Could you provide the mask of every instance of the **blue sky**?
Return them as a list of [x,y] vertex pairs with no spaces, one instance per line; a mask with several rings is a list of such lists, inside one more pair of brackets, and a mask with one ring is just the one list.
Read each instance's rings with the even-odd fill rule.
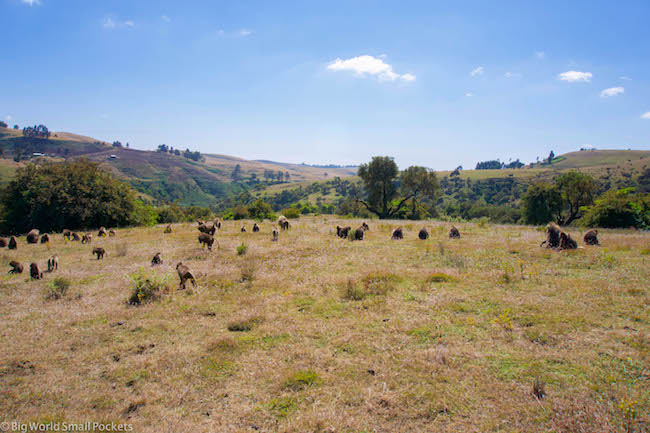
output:
[[558,154],[584,147],[650,149],[650,1],[604,1],[325,1],[176,1],[0,0],[1,82],[0,117],[12,125],[45,123],[50,129],[73,132],[109,141],[129,142],[134,148],[153,149],[159,144],[251,158],[291,162],[357,164],[377,155],[393,155],[401,168],[414,164],[440,169],[474,166],[479,160],[519,158],[527,163],[554,150]]

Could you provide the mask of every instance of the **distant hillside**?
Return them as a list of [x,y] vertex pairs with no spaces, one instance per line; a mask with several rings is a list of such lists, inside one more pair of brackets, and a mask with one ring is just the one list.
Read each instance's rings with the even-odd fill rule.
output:
[[[337,176],[346,177],[356,173],[356,168],[324,168],[268,161],[252,161],[224,155],[206,154],[200,163],[180,156],[152,151],[146,151],[115,147],[108,143],[91,138],[64,132],[54,132],[50,139],[23,137],[20,130],[0,128],[0,146],[6,159],[0,159],[0,183],[7,183],[18,167],[33,159],[33,152],[46,154],[40,158],[54,160],[82,156],[94,161],[100,161],[117,176],[130,183],[147,198],[155,202],[177,201],[186,205],[213,205],[218,201],[256,185],[267,183],[266,173],[283,173],[283,183],[319,180]],[[233,182],[231,175],[237,164],[241,168],[240,182]],[[18,162],[14,162],[13,157],[19,152],[24,157]],[[275,183],[278,179],[268,179],[268,183]]]

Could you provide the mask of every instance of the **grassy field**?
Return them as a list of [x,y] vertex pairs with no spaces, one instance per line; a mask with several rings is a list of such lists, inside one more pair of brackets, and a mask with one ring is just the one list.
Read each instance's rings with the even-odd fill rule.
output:
[[[601,230],[601,246],[560,253],[538,247],[545,233],[532,227],[460,224],[461,240],[448,239],[448,223],[416,222],[405,225],[405,240],[393,242],[388,238],[397,221],[371,221],[366,240],[354,243],[334,236],[336,224],[357,226],[361,221],[303,217],[275,243],[270,241],[270,222],[261,223],[262,233],[251,233],[251,222],[225,222],[213,251],[199,249],[195,225],[175,225],[173,234],[163,234],[163,227],[118,230],[116,238],[94,239],[90,245],[64,242],[58,233],[50,245],[28,245],[20,237],[18,250],[1,250],[0,263],[7,271],[10,259],[24,263],[26,274],[0,276],[0,421],[132,422],[135,431],[247,432],[408,432],[521,432],[643,431],[649,427],[650,393],[650,233]],[[160,299],[138,306],[127,305],[139,273],[162,285]],[[33,282],[28,279],[29,262],[36,261],[44,268],[51,253],[59,255],[59,270]],[[175,266],[179,260],[192,267],[200,288],[180,291]],[[58,276],[71,284],[60,300],[51,296]],[[108,257],[98,262],[90,253],[94,246],[104,246]],[[428,241],[416,239],[421,225],[433,233]],[[165,264],[152,268],[149,261],[159,251]],[[532,394],[535,380],[545,395],[539,399]],[[249,233],[239,233],[244,223]],[[582,232],[570,232],[580,240]]]

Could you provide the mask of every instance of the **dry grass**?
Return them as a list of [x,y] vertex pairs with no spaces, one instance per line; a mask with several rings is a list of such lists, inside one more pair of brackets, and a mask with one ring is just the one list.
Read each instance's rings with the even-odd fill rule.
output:
[[[270,222],[264,222],[260,233],[239,233],[240,223],[227,222],[217,236],[221,247],[210,252],[198,248],[195,225],[179,226],[173,234],[163,235],[164,227],[119,230],[117,238],[94,239],[92,246],[64,242],[58,233],[50,246],[28,245],[21,238],[18,251],[0,251],[0,265],[12,260],[42,264],[55,252],[59,257],[59,270],[33,282],[28,274],[0,275],[0,421],[109,421],[134,423],[134,431],[264,432],[453,432],[642,431],[649,427],[650,390],[650,233],[604,230],[598,235],[603,245],[560,254],[538,247],[544,232],[530,227],[460,224],[461,240],[448,239],[448,224],[429,222],[431,239],[417,240],[418,223],[406,227],[403,242],[390,241],[390,232],[400,221],[371,221],[365,241],[351,242],[334,236],[335,225],[359,226],[361,221],[301,217],[277,242],[271,242]],[[159,281],[158,299],[135,307],[127,305],[138,274],[142,285]],[[198,290],[178,290],[177,262],[190,265],[199,284]],[[71,287],[55,300],[45,299],[55,278],[64,277]],[[90,249],[102,245],[109,254],[103,261],[94,260]],[[165,265],[149,267],[151,256],[161,250]],[[242,242],[249,246],[246,255],[236,253]],[[583,232],[573,231],[572,236],[581,240]]]

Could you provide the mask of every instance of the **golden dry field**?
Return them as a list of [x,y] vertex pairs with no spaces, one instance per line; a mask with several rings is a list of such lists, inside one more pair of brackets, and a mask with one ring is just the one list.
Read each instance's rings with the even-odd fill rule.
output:
[[[129,422],[137,432],[641,432],[650,429],[650,233],[627,230],[600,230],[601,245],[561,253],[539,247],[545,232],[535,227],[460,223],[461,239],[448,239],[449,222],[371,221],[365,240],[353,242],[335,237],[335,225],[359,226],[362,221],[303,216],[271,243],[270,222],[261,223],[261,233],[252,233],[252,222],[225,221],[212,252],[199,248],[196,224],[176,224],[172,234],[163,234],[164,226],[118,230],[116,238],[94,238],[90,245],[66,241],[57,233],[50,245],[27,245],[23,236],[17,250],[0,249],[0,421]],[[161,287],[160,297],[136,306],[126,304],[137,283]],[[59,269],[40,280],[29,281],[29,262],[38,262],[43,269],[51,253],[59,256]],[[177,262],[190,265],[200,286],[178,291]],[[25,264],[25,274],[7,275],[11,259]],[[405,240],[390,241],[390,230],[401,224],[405,230]],[[426,242],[416,238],[422,225],[433,234]],[[100,245],[108,255],[97,261],[90,251]],[[160,251],[165,264],[152,267],[150,261]],[[568,230],[581,246],[584,231]]]

